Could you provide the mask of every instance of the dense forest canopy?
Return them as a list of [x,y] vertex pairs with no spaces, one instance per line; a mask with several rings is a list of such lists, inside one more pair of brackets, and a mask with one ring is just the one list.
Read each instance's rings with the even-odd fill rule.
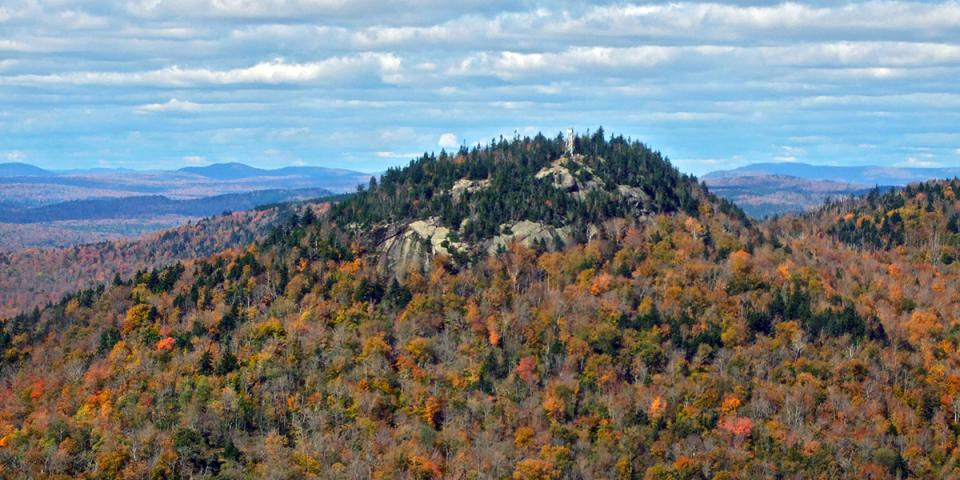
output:
[[[576,137],[575,152],[583,157],[574,165],[573,175],[584,181],[598,179],[602,188],[591,191],[586,199],[578,199],[554,184],[534,180],[537,173],[565,154],[565,139],[561,136],[551,139],[541,135],[508,141],[502,137],[486,146],[463,147],[456,153],[426,154],[402,168],[390,168],[378,182],[372,180],[369,188],[334,207],[333,217],[342,222],[356,222],[363,225],[439,216],[444,225],[461,229],[465,240],[473,241],[495,236],[501,224],[521,220],[538,221],[556,226],[598,223],[605,219],[636,214],[636,206],[615,193],[618,185],[640,188],[649,198],[645,205],[649,211],[668,213],[681,211],[696,217],[700,198],[708,195],[710,201],[720,203],[726,213],[738,213],[742,221],[747,220],[734,206],[709,194],[697,184],[696,178],[679,172],[662,155],[643,144],[620,136],[607,138],[601,127],[595,133]],[[468,192],[458,199],[450,193],[455,183],[461,180],[490,180],[489,187]]]
[[[898,192],[832,204],[815,213],[748,225],[737,208],[719,201],[642,144],[598,134],[578,138],[577,152],[602,187],[581,196],[534,177],[564,154],[561,138],[497,141],[488,147],[420,158],[334,207],[330,214],[297,211],[261,241],[186,264],[173,263],[65,297],[55,305],[6,321],[0,330],[0,463],[2,475],[62,478],[631,478],[654,479],[741,478],[942,478],[960,475],[960,296],[957,227],[959,181],[934,182]],[[399,278],[377,267],[377,253],[356,232],[375,224],[404,222],[436,216],[449,226],[477,224],[463,236],[484,239],[509,220],[592,225],[601,234],[553,250],[517,244],[465,263],[437,254],[424,269]],[[642,189],[645,203],[629,207],[611,192],[621,184]],[[454,199],[449,189],[461,180],[490,180],[489,185]]]

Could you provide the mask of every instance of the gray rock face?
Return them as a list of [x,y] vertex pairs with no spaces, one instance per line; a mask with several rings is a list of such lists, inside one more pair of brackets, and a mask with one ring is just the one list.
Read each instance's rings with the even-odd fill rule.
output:
[[378,265],[381,270],[393,273],[397,278],[401,278],[413,271],[428,271],[434,256],[439,254],[450,255],[457,251],[465,251],[468,247],[464,243],[451,241],[449,237],[451,232],[449,228],[440,226],[437,219],[430,219],[414,221],[406,225],[395,225],[381,228],[383,233],[372,233],[376,248],[380,253]]
[[510,242],[517,242],[526,247],[533,247],[537,242],[542,241],[551,249],[556,245],[555,239],[559,239],[562,243],[566,244],[573,238],[569,227],[556,228],[545,224],[524,220],[519,222],[501,225],[501,231],[505,230],[511,232],[499,235],[490,240],[486,250],[490,254],[496,253],[501,247],[505,249]]

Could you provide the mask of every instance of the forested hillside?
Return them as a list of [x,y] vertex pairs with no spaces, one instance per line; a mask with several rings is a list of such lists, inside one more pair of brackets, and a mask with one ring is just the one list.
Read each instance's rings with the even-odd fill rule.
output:
[[282,223],[261,241],[189,264],[173,264],[69,296],[49,308],[6,321],[0,333],[0,462],[2,475],[65,478],[622,478],[667,479],[729,478],[948,478],[960,475],[960,365],[957,361],[960,347],[960,263],[948,258],[960,247],[955,229],[960,181],[938,182],[755,225],[642,144],[598,134],[578,138],[574,156],[564,153],[563,139],[524,139],[418,159],[321,215],[309,210]]
[[128,278],[141,270],[147,270],[182,260],[204,257],[228,248],[243,246],[262,238],[286,215],[290,214],[290,207],[270,207],[262,209],[221,215],[141,237],[135,240],[103,242],[56,249],[24,249],[8,253],[0,252],[0,317],[6,317],[57,301],[65,294],[112,281],[114,277]]
[[832,214],[833,223],[827,226],[827,232],[845,244],[867,248],[881,248],[908,247],[924,255],[924,261],[951,263],[957,256],[957,248],[960,244],[960,210],[956,207],[960,201],[957,197],[960,190],[960,180],[954,179],[910,185],[901,190],[886,194],[874,190],[863,198],[834,203],[823,210],[826,214]]

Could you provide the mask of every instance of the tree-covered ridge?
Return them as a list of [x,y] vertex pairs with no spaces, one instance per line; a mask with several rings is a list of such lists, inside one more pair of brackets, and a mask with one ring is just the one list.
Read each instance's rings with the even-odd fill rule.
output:
[[215,255],[185,268],[176,264],[67,297],[56,305],[2,324],[2,387],[0,391],[0,463],[3,475],[63,478],[764,478],[851,478],[946,477],[957,475],[960,370],[953,358],[960,345],[956,267],[919,261],[909,247],[876,252],[852,250],[826,236],[791,234],[762,223],[763,238],[746,229],[727,228],[731,220],[715,203],[701,202],[694,217],[684,212],[618,219],[605,237],[552,252],[514,246],[460,269],[438,256],[429,271],[398,281],[382,274],[336,225],[336,219],[306,211],[280,226],[260,244]]
[[[0,477],[95,478],[616,478],[633,479],[770,478],[946,478],[960,475],[960,362],[960,262],[931,261],[928,244],[911,242],[914,226],[906,222],[903,245],[860,249],[827,230],[857,203],[805,216],[788,216],[743,229],[739,210],[712,198],[691,178],[678,175],[659,187],[642,183],[676,171],[644,146],[599,135],[579,138],[573,175],[593,174],[604,186],[581,196],[535,177],[562,154],[561,140],[518,140],[449,156],[426,156],[324,214],[310,209],[295,212],[258,242],[201,259],[137,272],[0,324]],[[488,225],[523,219],[555,224],[591,223],[602,233],[552,249],[514,243],[465,263],[436,254],[425,268],[397,278],[379,267],[376,254],[353,233],[374,224],[438,217],[452,227],[462,207],[488,205],[464,216],[480,225],[468,235],[486,238]],[[643,189],[644,203],[626,208],[608,181]],[[490,180],[455,200],[450,188],[462,180]],[[539,207],[551,195],[566,206],[561,217]],[[949,211],[946,189],[927,214]],[[526,188],[526,198],[513,198],[511,188]]]
[[[118,275],[122,278],[130,278],[138,271],[151,269],[181,261],[205,257],[228,248],[241,247],[262,239],[296,212],[300,204],[267,205],[254,210],[219,215],[162,231],[145,235],[137,239],[102,242],[63,248],[45,249],[26,249],[9,253],[0,253],[0,318],[12,316],[61,299],[65,294],[109,282]],[[311,204],[318,210],[327,208],[327,204]]]
[[949,263],[955,260],[960,250],[960,179],[911,184],[905,188],[882,193],[876,189],[863,197],[833,203],[824,207],[823,211],[836,217],[835,222],[827,228],[828,232],[840,241],[853,246],[876,249],[903,246],[929,248],[930,260]]
[[[342,222],[367,225],[438,217],[443,224],[457,231],[464,240],[477,241],[497,235],[502,224],[523,220],[533,221],[555,226],[597,224],[609,218],[632,216],[639,213],[636,202],[617,194],[617,185],[640,188],[648,199],[643,206],[646,211],[667,213],[683,211],[696,217],[700,199],[706,198],[721,203],[726,213],[740,213],[737,208],[706,193],[692,176],[681,174],[659,153],[639,142],[617,136],[607,139],[602,128],[595,133],[577,137],[575,151],[578,161],[570,163],[573,175],[583,181],[598,180],[602,188],[591,191],[581,200],[551,182],[537,179],[536,174],[565,155],[565,139],[561,136],[551,139],[539,134],[532,138],[494,140],[486,147],[462,148],[456,153],[426,154],[403,168],[392,168],[383,175],[379,183],[372,181],[369,188],[334,207],[333,217]],[[491,182],[486,187],[466,192],[458,198],[450,192],[460,179]]]

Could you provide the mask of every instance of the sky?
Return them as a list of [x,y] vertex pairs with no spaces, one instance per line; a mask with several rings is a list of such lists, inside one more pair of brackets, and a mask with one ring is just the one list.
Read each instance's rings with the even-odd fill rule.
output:
[[55,169],[101,167],[153,169],[236,161],[262,167],[314,165],[373,172],[405,163],[418,154],[519,135],[556,134],[571,127],[581,132],[598,128],[638,139],[663,152],[680,170],[696,174],[758,162],[795,161],[822,164],[909,166],[960,166],[960,9],[959,2],[675,2],[605,3],[556,0],[548,2],[485,0],[133,0],[122,1],[4,0],[0,2],[0,161],[20,161]]

